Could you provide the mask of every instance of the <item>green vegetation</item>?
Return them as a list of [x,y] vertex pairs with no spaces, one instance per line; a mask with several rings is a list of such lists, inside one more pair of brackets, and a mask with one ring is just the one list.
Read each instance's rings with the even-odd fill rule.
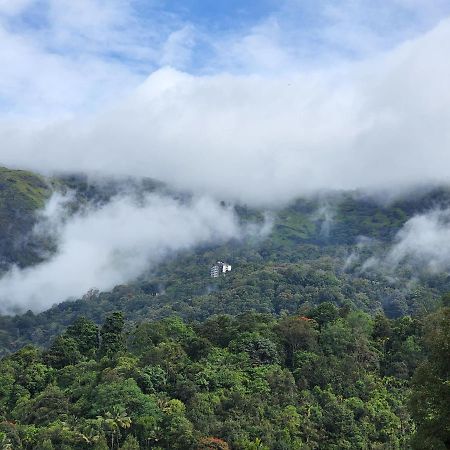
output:
[[[117,286],[110,292],[100,292],[93,290],[77,301],[61,303],[40,314],[27,313],[12,317],[0,316],[1,334],[1,350],[5,353],[19,348],[29,343],[45,346],[81,315],[99,324],[113,311],[122,310],[128,322],[138,322],[144,320],[157,320],[168,317],[177,316],[190,321],[203,321],[212,315],[223,314],[236,315],[251,311],[276,315],[301,313],[305,309],[326,302],[362,310],[373,315],[383,312],[390,317],[414,316],[426,314],[434,309],[441,291],[448,289],[449,279],[429,278],[428,285],[433,279],[433,288],[426,284],[427,280],[411,282],[408,290],[404,289],[405,281],[399,280],[389,283],[382,277],[371,277],[344,272],[340,258],[324,257],[308,260],[298,255],[300,261],[277,263],[262,259],[259,252],[240,249],[245,255],[239,256],[238,248],[224,247],[217,249],[208,249],[181,256],[159,267],[157,272],[153,272],[128,285]],[[230,251],[230,260],[235,268],[228,276],[213,280],[208,276],[209,262]],[[281,252],[276,258],[281,259]]]
[[49,195],[49,187],[44,178],[31,172],[20,170],[12,170],[0,167],[0,182],[2,187],[1,194],[1,207],[5,210],[10,205],[18,206],[22,205],[30,210],[38,209],[43,207],[45,202]]
[[0,438],[14,449],[54,448],[63,449],[321,449],[446,449],[450,443],[449,410],[450,403],[448,351],[450,347],[450,307],[444,307],[432,315],[414,319],[407,317],[391,320],[380,314],[372,317],[360,311],[326,302],[304,311],[304,315],[284,315],[278,319],[271,315],[248,312],[237,316],[213,316],[201,323],[186,323],[177,317],[125,327],[122,313],[112,313],[99,329],[92,321],[80,318],[44,352],[30,345],[0,361]]
[[13,263],[22,267],[42,261],[42,250],[48,250],[48,242],[42,239],[28,239],[32,229],[36,222],[36,212],[44,206],[51,193],[51,189],[44,178],[30,172],[18,170],[11,170],[0,167],[0,272]]

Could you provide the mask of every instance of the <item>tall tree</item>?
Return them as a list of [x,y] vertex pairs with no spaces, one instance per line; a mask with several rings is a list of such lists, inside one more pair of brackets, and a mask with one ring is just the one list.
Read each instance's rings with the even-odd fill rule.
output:
[[433,449],[437,450],[450,448],[450,307],[444,307],[427,319],[425,341],[428,351],[428,359],[417,368],[413,380],[413,391],[410,402],[412,414],[417,426],[417,432],[413,441],[414,449]]
[[122,312],[114,312],[106,318],[105,322],[100,331],[101,342],[99,352],[101,357],[105,356],[112,357],[118,353],[126,350],[124,332],[124,317]]
[[99,331],[97,325],[90,320],[84,317],[79,317],[72,325],[68,327],[65,334],[69,337],[74,339],[77,342],[80,353],[87,357],[93,357],[99,346]]

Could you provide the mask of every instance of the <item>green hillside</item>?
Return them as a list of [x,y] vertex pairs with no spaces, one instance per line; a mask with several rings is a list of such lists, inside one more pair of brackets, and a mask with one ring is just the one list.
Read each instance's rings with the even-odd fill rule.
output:
[[23,267],[30,264],[36,263],[42,260],[42,251],[46,244],[41,241],[36,242],[29,239],[29,235],[36,221],[36,212],[44,206],[51,193],[51,189],[47,181],[42,177],[30,172],[19,170],[11,170],[0,167],[0,271],[13,263]]
[[[361,265],[367,258],[383,254],[397,232],[409,218],[436,205],[449,206],[450,192],[446,187],[417,192],[413,196],[400,198],[388,204],[381,204],[377,199],[357,193],[332,193],[309,199],[299,199],[283,209],[269,211],[273,226],[271,232],[264,238],[230,242],[224,245],[212,245],[177,254],[125,286],[118,286],[109,292],[97,292],[75,301],[61,303],[40,314],[28,313],[14,317],[0,317],[0,355],[15,350],[28,343],[46,346],[54,336],[61,332],[81,314],[100,324],[111,311],[122,310],[127,321],[157,320],[175,315],[191,321],[202,321],[215,314],[240,314],[251,311],[276,315],[293,314],[302,309],[327,301],[339,306],[347,306],[373,314],[381,312],[393,318],[409,315],[422,315],[434,309],[438,297],[450,289],[450,277],[444,273],[417,272],[416,268],[403,264],[387,278],[383,273],[361,271]],[[31,173],[2,169],[2,214],[4,226],[0,229],[1,254],[4,265],[14,263],[22,266],[39,262],[44,250],[51,248],[51,242],[30,238],[30,231],[36,219],[36,211],[43,206],[51,191],[44,179]],[[67,175],[52,180],[52,187],[63,191],[69,189],[75,193],[70,211],[75,211],[87,203],[103,204],[126,189],[136,194],[155,191],[168,193],[162,184],[149,180],[93,180],[81,175]],[[227,277],[212,281],[209,275],[210,264],[222,258],[233,264],[233,271]],[[261,222],[267,212],[238,205],[236,211],[242,222]],[[363,248],[356,247],[360,236],[371,238],[371,245]],[[349,256],[357,254],[362,258],[353,261]],[[21,217],[21,221],[14,221],[12,217]]]

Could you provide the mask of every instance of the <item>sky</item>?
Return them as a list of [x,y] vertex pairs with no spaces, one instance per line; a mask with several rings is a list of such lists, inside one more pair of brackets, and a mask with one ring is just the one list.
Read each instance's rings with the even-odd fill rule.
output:
[[431,30],[450,14],[450,2],[446,0],[382,0],[375,2],[368,0],[258,0],[219,0],[212,2],[201,0],[171,1],[153,0],[0,0],[0,60],[2,64],[0,79],[0,108],[3,116],[30,116],[35,119],[67,117],[79,113],[88,114],[105,107],[132,92],[153,73],[165,66],[196,76],[221,74],[274,76],[330,68],[355,61],[368,59]]
[[[97,280],[98,287],[105,290],[138,276],[146,264],[157,264],[161,256],[207,242],[245,235],[231,211],[221,210],[220,200],[265,208],[281,207],[299,196],[332,189],[383,191],[391,196],[419,185],[450,182],[450,0],[240,0],[182,0],[0,0],[0,165],[43,173],[84,172],[91,176],[124,176],[151,177],[194,196],[191,204],[183,205],[166,198],[152,198],[140,206],[125,196],[102,210],[92,210],[59,226],[60,253],[42,265],[22,271],[15,268],[0,280],[0,297],[5,312],[28,307],[39,310],[73,295],[81,295]],[[409,255],[433,262],[433,268],[450,268],[442,243],[448,238],[448,211],[437,210],[412,219],[402,230],[389,258],[392,265]],[[136,265],[129,265],[129,255],[142,247]],[[58,210],[49,208],[47,220],[60,221]],[[229,223],[230,233],[222,233],[221,222]],[[146,227],[157,215],[163,222]],[[104,236],[98,229],[110,229]],[[137,242],[127,234],[140,236]],[[164,217],[175,227],[167,227]],[[188,233],[175,239],[182,230]]]

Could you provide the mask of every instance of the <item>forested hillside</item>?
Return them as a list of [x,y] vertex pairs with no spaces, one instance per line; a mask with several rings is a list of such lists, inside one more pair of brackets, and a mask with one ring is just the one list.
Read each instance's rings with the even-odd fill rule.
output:
[[450,450],[450,0],[264,0],[215,1],[73,0],[0,0],[0,450]]
[[[393,318],[409,315],[422,315],[432,310],[441,295],[450,290],[450,276],[445,272],[421,271],[405,262],[386,273],[376,267],[366,270],[363,265],[369,258],[382,256],[403,224],[415,214],[450,205],[450,191],[444,188],[419,191],[384,204],[378,199],[357,193],[337,193],[299,200],[280,210],[254,210],[241,205],[235,208],[242,223],[261,223],[267,219],[272,224],[268,235],[238,240],[219,245],[210,245],[172,255],[162,264],[141,275],[138,279],[107,292],[98,292],[95,287],[81,299],[63,302],[40,314],[27,313],[15,316],[1,316],[0,353],[6,353],[29,343],[46,346],[54,336],[60,333],[81,314],[100,324],[111,311],[122,310],[127,321],[157,320],[175,315],[188,320],[204,320],[215,314],[238,314],[250,311],[279,315],[283,313],[293,314],[302,309],[328,301],[338,306],[346,305],[373,314],[381,312]],[[71,194],[67,214],[73,214],[86,206],[97,207],[126,192],[138,196],[150,191],[176,196],[159,183],[149,180],[131,180],[91,179],[81,175],[73,175],[44,180],[36,176],[43,187],[42,195],[49,196],[49,190]],[[9,203],[3,208],[11,215],[24,215],[30,229],[20,234],[23,245],[4,255],[4,260],[18,264],[32,264],[33,260],[24,261],[20,255],[38,254],[41,258],[49,255],[48,250],[57,251],[50,236],[46,235],[47,254],[42,247],[42,239],[37,241],[30,228],[37,220],[36,208],[43,206],[44,196],[33,210],[23,211],[21,203],[12,201],[21,193],[12,177],[6,180]],[[218,259],[225,259],[233,265],[233,271],[225,277],[214,280],[209,277],[209,266]],[[3,242],[13,242],[6,230],[12,229],[11,224],[0,231]],[[24,189],[29,192],[33,185],[26,184]],[[366,246],[362,238],[370,241]]]
[[[389,267],[382,266],[398,232],[412,216],[450,205],[450,190],[440,188],[424,190],[386,202],[357,192],[324,194],[295,202],[283,208],[259,210],[240,205],[233,208],[243,227],[267,224],[265,233],[255,233],[223,243],[203,245],[168,255],[162,264],[152,267],[128,283],[101,293],[94,287],[81,298],[64,301],[43,312],[0,317],[0,440],[2,448],[25,449],[260,449],[445,449],[450,445],[449,349],[449,299],[441,296],[450,290],[450,277],[446,271],[428,270],[407,259]],[[32,267],[58,252],[58,236],[35,231],[35,224],[42,222],[41,210],[54,191],[66,196],[66,217],[105,205],[125,192],[137,199],[151,192],[188,199],[151,180],[96,180],[80,175],[45,178],[28,173],[3,169],[2,173],[0,236],[3,274],[13,266]],[[209,276],[210,265],[224,259],[234,267],[230,274],[214,279]]]
[[24,267],[39,263],[49,257],[57,249],[51,234],[40,228],[39,233],[33,231],[37,223],[42,220],[42,214],[45,204],[53,193],[68,194],[67,209],[67,214],[72,214],[87,206],[98,206],[106,203],[114,197],[127,192],[132,192],[138,195],[158,189],[163,190],[163,186],[159,183],[147,179],[143,180],[125,179],[90,179],[85,175],[81,174],[46,177],[25,170],[12,170],[0,166],[0,273],[6,270],[12,265]]

